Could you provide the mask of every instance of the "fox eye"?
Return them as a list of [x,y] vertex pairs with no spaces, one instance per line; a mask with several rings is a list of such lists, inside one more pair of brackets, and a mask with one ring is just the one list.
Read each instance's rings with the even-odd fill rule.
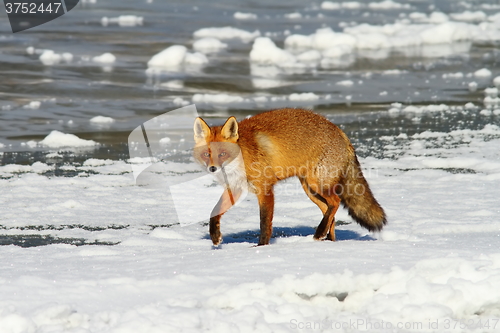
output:
[[218,155],[221,157],[225,156],[227,153],[226,152],[222,152]]
[[203,155],[201,156],[205,157],[209,157],[211,155],[207,152],[205,152],[201,154]]

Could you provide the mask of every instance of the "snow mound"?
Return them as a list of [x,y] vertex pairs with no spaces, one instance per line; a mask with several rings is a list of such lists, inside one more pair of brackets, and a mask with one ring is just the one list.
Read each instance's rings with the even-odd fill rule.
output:
[[116,56],[115,56],[111,53],[108,52],[103,54],[102,55],[93,57],[92,60],[94,62],[104,64],[111,64],[115,62],[116,60]]
[[233,16],[235,19],[244,20],[254,20],[258,18],[257,14],[251,13],[235,12],[233,15]]
[[250,61],[256,63],[263,65],[276,65],[285,67],[288,66],[293,66],[297,61],[296,57],[289,52],[279,48],[274,43],[270,38],[266,37],[258,37],[254,42],[252,49],[250,53]]
[[292,101],[314,101],[319,99],[319,96],[311,92],[307,93],[293,93],[289,95],[289,100]]
[[39,101],[31,101],[31,102],[23,106],[23,108],[28,109],[30,109],[35,110],[40,108],[41,104],[41,102]]
[[407,4],[403,4],[389,0],[384,0],[386,1],[376,2],[370,2],[367,6],[371,9],[385,10],[398,9],[410,9],[412,5]]
[[95,117],[94,117],[89,120],[91,123],[102,124],[107,124],[112,123],[116,120],[110,117],[102,116],[97,116]]
[[399,3],[391,0],[386,0],[379,2],[370,2],[366,4],[361,2],[351,1],[342,2],[324,1],[320,4],[321,9],[328,10],[353,9],[359,9],[368,7],[369,9],[376,10],[382,10],[405,9],[410,9],[412,5]]
[[[64,62],[68,63],[72,61],[73,57],[72,53],[67,52],[61,53],[57,53],[52,50],[43,50],[40,56],[39,55],[39,59],[44,65],[49,66],[56,65],[62,62]],[[36,52],[38,50],[36,50],[32,52]]]
[[492,72],[488,69],[487,68],[483,68],[474,72],[474,77],[479,78],[488,78],[492,76]]
[[258,30],[251,32],[244,30],[232,27],[211,27],[209,28],[203,28],[196,31],[193,34],[195,38],[213,37],[221,40],[228,39],[239,39],[245,42],[249,42],[253,40],[261,35]]
[[224,49],[228,47],[227,43],[222,43],[219,39],[212,37],[207,37],[197,40],[193,43],[193,49],[196,51],[204,53],[208,53],[217,52]]
[[243,97],[235,95],[231,95],[222,93],[218,94],[194,94],[192,98],[192,102],[195,103],[202,103],[219,104],[240,103],[246,101]]
[[39,143],[40,145],[45,146],[51,148],[74,147],[84,147],[95,146],[99,144],[92,140],[88,140],[82,139],[73,134],[68,134],[60,132],[61,131],[54,130],[41,141]]
[[298,13],[299,12],[295,12],[293,13],[285,14],[284,17],[290,19],[300,19],[302,18],[302,14]]
[[450,14],[450,17],[455,20],[459,21],[470,22],[479,22],[484,21],[488,19],[488,16],[482,11],[477,11],[473,12],[469,11],[465,11],[461,13],[454,13]]
[[147,63],[148,69],[147,73],[153,72],[156,70],[174,70],[178,69],[183,66],[190,65],[200,66],[208,63],[208,58],[203,54],[199,52],[192,53],[188,52],[187,48],[182,45],[174,45],[165,49],[152,57]]

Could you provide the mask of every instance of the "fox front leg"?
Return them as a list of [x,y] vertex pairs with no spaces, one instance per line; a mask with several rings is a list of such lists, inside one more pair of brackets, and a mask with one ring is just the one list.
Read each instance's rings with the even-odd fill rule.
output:
[[218,246],[222,240],[222,236],[220,230],[220,220],[223,214],[233,206],[239,198],[242,192],[241,190],[232,191],[228,189],[225,189],[218,202],[212,211],[209,223],[209,228],[210,236],[212,240],[214,246]]
[[218,246],[222,240],[222,236],[220,230],[220,219],[222,215],[216,215],[218,216],[211,217],[210,220],[209,230],[212,241],[214,246]]

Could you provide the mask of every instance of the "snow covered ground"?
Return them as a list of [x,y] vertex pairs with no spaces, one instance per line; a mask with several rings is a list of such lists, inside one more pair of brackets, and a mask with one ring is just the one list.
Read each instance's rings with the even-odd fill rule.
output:
[[[496,332],[500,327],[500,277],[498,184],[500,180],[500,127],[492,123],[479,130],[425,131],[409,136],[404,133],[379,138],[384,142],[381,158],[362,158],[361,163],[374,193],[387,212],[389,223],[380,234],[370,234],[353,222],[344,210],[337,212],[337,242],[316,242],[311,238],[321,217],[316,205],[309,201],[296,181],[283,182],[276,190],[275,236],[269,246],[255,247],[258,239],[258,210],[255,197],[249,195],[243,203],[226,213],[222,221],[224,242],[220,248],[212,248],[206,224],[179,225],[166,188],[135,186],[129,162],[91,159],[73,168],[77,177],[47,177],[54,165],[37,162],[29,166],[7,165],[0,167],[0,199],[2,206],[0,242],[48,242],[52,245],[26,248],[12,245],[0,247],[1,264],[0,289],[0,325],[2,333],[25,332],[292,332],[360,331],[401,332]],[[161,177],[183,179],[179,172],[164,172]],[[189,192],[184,201],[193,201]],[[192,209],[197,210],[197,202],[192,202]]]

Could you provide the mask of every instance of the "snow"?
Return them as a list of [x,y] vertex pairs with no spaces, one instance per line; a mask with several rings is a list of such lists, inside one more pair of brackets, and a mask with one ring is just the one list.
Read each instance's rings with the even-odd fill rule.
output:
[[337,2],[327,1],[323,1],[320,6],[322,9],[329,10],[336,10],[341,8],[341,4]]
[[38,144],[37,142],[33,140],[30,140],[26,142],[21,142],[21,146],[24,147],[35,148],[39,145]]
[[484,91],[485,95],[488,96],[493,97],[497,97],[499,90],[498,92],[498,88],[494,87],[490,88],[486,88]]
[[257,14],[251,13],[235,12],[233,15],[233,16],[235,19],[244,20],[254,20],[258,18]]
[[302,14],[298,13],[299,12],[295,12],[293,13],[285,14],[284,17],[290,19],[300,19],[302,18]]
[[168,145],[171,141],[172,140],[168,137],[165,137],[159,140],[160,145]]
[[184,87],[184,82],[181,80],[172,80],[165,82],[160,85],[163,87],[165,87],[171,89],[183,89]]
[[[264,67],[274,66],[291,73],[296,72],[300,73],[320,66],[324,68],[328,68],[332,66],[340,66],[344,63],[349,63],[349,58],[345,58],[352,53],[352,48],[348,45],[341,44],[337,45],[331,42],[325,44],[325,49],[321,46],[316,49],[310,50],[304,45],[311,45],[316,41],[312,40],[303,40],[307,36],[291,35],[285,41],[285,47],[289,49],[280,49],[269,37],[260,37],[255,40],[250,53],[250,62],[254,64]],[[273,70],[269,69],[261,71],[266,72],[265,76],[269,76],[269,73],[273,73]],[[342,38],[336,38],[338,42],[342,43]]]
[[154,55],[147,63],[148,68],[147,73],[155,73],[156,71],[167,70],[177,70],[183,66],[202,66],[208,63],[208,58],[203,54],[199,52],[193,52],[195,53],[188,52],[188,50],[185,46],[181,45],[173,45]]
[[[483,101],[485,108],[490,109],[498,109],[500,105],[500,98],[497,97],[496,94],[493,96],[486,96]],[[486,112],[484,109],[487,115],[491,114],[491,111]]]
[[321,59],[322,57],[321,53],[319,51],[315,50],[311,50],[300,54],[297,56],[297,60],[303,63],[315,63]]
[[[496,52],[483,59],[485,68],[474,72],[454,64],[457,56],[466,58],[472,44],[478,57],[500,41],[500,20],[495,7],[459,1],[451,6],[456,13],[441,13],[427,1],[388,1],[319,1],[307,7],[286,6],[275,16],[227,11],[225,19],[247,30],[232,27],[199,29],[191,41],[173,41],[190,46],[174,45],[151,57],[148,69],[185,70],[208,64],[207,54],[237,46],[237,59],[224,51],[221,61],[246,69],[246,54],[250,60],[250,79],[257,92],[212,87],[202,81],[190,75],[166,75],[157,86],[166,89],[150,95],[156,103],[215,105],[217,110],[204,113],[209,123],[230,108],[240,110],[239,118],[254,107],[322,105],[357,102],[360,86],[370,87],[388,103],[400,100],[406,103],[392,103],[385,112],[369,111],[358,116],[392,124],[390,135],[382,130],[371,140],[379,145],[375,157],[361,153],[359,160],[373,192],[388,214],[389,222],[381,233],[371,234],[354,223],[343,208],[338,211],[337,242],[316,242],[311,237],[322,216],[316,206],[305,196],[298,180],[283,181],[276,189],[275,235],[270,246],[256,247],[259,231],[257,199],[250,195],[221,219],[224,243],[213,249],[206,223],[179,223],[174,202],[193,208],[184,215],[196,214],[202,205],[218,197],[197,200],[196,193],[185,186],[185,182],[203,173],[190,164],[164,161],[163,167],[152,171],[160,181],[149,186],[135,183],[131,164],[143,166],[145,159],[116,160],[92,158],[72,162],[71,146],[93,149],[98,143],[54,130],[40,142],[26,138],[22,149],[33,148],[46,157],[45,162],[24,161],[0,166],[0,244],[18,240],[54,239],[51,245],[29,248],[0,245],[0,329],[1,333],[98,332],[331,332],[495,332],[499,331],[500,277],[498,184],[500,180],[499,78],[492,61]],[[457,92],[457,102],[442,105],[438,90],[435,105],[413,101],[369,79],[393,80],[414,85],[407,71],[414,64],[430,65],[438,85],[452,79],[449,89]],[[50,66],[72,61],[72,54],[28,47],[24,58]],[[488,123],[475,129],[459,129],[467,124],[456,122],[457,129],[445,130],[436,126],[439,117],[465,112],[474,127],[477,120]],[[21,97],[13,105],[42,118],[50,105],[43,96]],[[276,19],[289,33],[255,31],[260,19]],[[392,55],[413,57],[407,62],[380,61],[383,67],[362,73],[373,59],[384,59]],[[433,129],[408,131],[397,120],[428,121]],[[157,137],[160,148],[177,149],[176,135]],[[88,120],[96,127],[113,123],[114,118],[98,116]],[[316,25],[312,19],[320,9],[320,15],[336,17]],[[403,14],[392,23],[385,15],[395,8]],[[354,62],[355,57],[362,57],[360,65],[345,71],[337,69]],[[292,35],[294,17],[306,20]],[[73,121],[63,117],[56,125],[67,129]],[[235,75],[230,85],[247,84],[243,78]],[[141,24],[133,14],[121,23]],[[287,77],[282,74],[306,72],[315,75]],[[338,15],[346,13],[345,23],[337,26]],[[53,244],[63,240],[90,245]],[[472,102],[462,101],[469,88]],[[282,13],[302,11],[285,19]],[[315,68],[336,68],[327,74]],[[119,17],[106,21],[121,25]],[[327,116],[342,119],[340,112]],[[356,120],[345,127],[357,127]]]
[[244,98],[240,96],[232,95],[221,93],[219,94],[194,94],[192,98],[192,102],[195,103],[208,103],[219,104],[236,103],[240,103],[244,101]]
[[471,34],[467,27],[463,23],[450,22],[446,22],[425,30],[420,33],[420,37],[423,43],[428,44],[435,44],[450,43],[458,41],[467,40],[471,40]]
[[94,62],[104,64],[111,64],[115,62],[116,61],[116,57],[111,53],[108,52],[101,55],[93,57],[92,60]]
[[487,68],[483,68],[474,72],[474,77],[479,78],[488,78],[492,76],[492,72],[488,69]]
[[484,21],[489,17],[482,11],[477,11],[473,12],[469,11],[465,11],[461,13],[454,13],[450,14],[450,17],[455,20],[459,21],[472,22],[479,22]]
[[475,92],[476,91],[478,86],[477,82],[473,82],[475,81],[468,83],[468,87],[471,92]]
[[455,73],[446,73],[442,75],[442,78],[445,79],[462,79],[464,76],[465,75],[461,72],[457,72]]
[[40,145],[45,146],[51,148],[74,147],[84,147],[95,146],[99,144],[92,140],[88,140],[82,139],[73,134],[68,134],[55,130],[53,130],[50,134],[46,136],[43,140],[39,142]]
[[[481,44],[495,44],[500,38],[500,27],[483,21],[480,25],[464,22],[451,21],[447,15],[439,12],[434,12],[428,16],[423,13],[414,12],[407,16],[416,23],[410,23],[409,20],[381,25],[375,25],[364,23],[344,26],[340,33],[327,26],[316,30],[316,32],[308,35],[292,34],[285,38],[285,50],[294,53],[301,51],[314,49],[322,52],[331,49],[335,50],[329,54],[340,56],[349,54],[356,50],[364,56],[378,58],[387,58],[390,54],[389,50],[395,49],[411,56],[417,54],[424,57],[433,57],[456,53],[457,43],[471,42]],[[339,48],[344,49],[340,53]]]
[[111,18],[105,17],[104,16],[101,20],[101,24],[104,26],[108,26],[110,23],[117,24],[121,27],[132,27],[140,25],[144,24],[143,23],[143,17],[138,16],[134,15],[119,15],[121,16]]
[[472,110],[470,109],[475,109],[476,107],[473,103],[469,102],[467,103],[466,103],[464,107],[466,108],[464,109]]
[[110,117],[102,116],[96,116],[88,120],[92,123],[101,124],[107,124],[112,123],[116,120]]
[[148,67],[166,68],[171,67],[175,67],[183,64],[185,57],[187,53],[187,47],[180,45],[174,45],[165,49],[152,57],[147,63]]
[[304,35],[299,35],[297,34],[288,36],[285,40],[285,46],[288,48],[307,48],[311,47],[320,50],[326,50],[339,45],[355,46],[357,42],[355,37],[351,35],[343,33],[338,33],[334,32],[331,28],[321,28],[316,31],[316,33],[308,36]]
[[368,8],[376,10],[379,9],[385,10],[396,9],[407,9],[411,8],[411,5],[407,4],[403,4],[389,0],[384,0],[386,1],[376,2],[371,2],[368,4]]
[[319,96],[315,94],[310,92],[311,93],[294,93],[289,96],[289,100],[292,101],[311,101],[318,100],[319,98]]
[[342,2],[341,5],[342,8],[353,9],[358,9],[364,7],[364,4],[359,2],[353,1],[345,1],[347,2]]
[[63,61],[68,63],[72,61],[73,57],[72,53],[67,52],[61,53],[57,53],[52,50],[34,50],[30,49],[26,51],[29,52],[33,52],[37,53],[37,51],[41,51],[41,56],[40,54],[39,59],[44,65],[49,66],[55,65],[60,63]]
[[83,166],[87,166],[94,167],[108,165],[112,165],[116,163],[115,161],[109,159],[105,160],[93,158],[89,159],[88,158],[85,162],[84,160]]
[[342,44],[337,46],[331,47],[325,50],[321,53],[325,58],[340,58],[347,55],[351,54],[353,51],[353,47],[347,44]]
[[432,23],[437,24],[444,23],[449,21],[449,16],[441,12],[433,12],[428,15],[424,13],[418,12],[414,12],[409,14],[409,18],[417,22],[424,23]]
[[412,6],[408,4],[403,4],[389,0],[385,0],[380,2],[370,2],[366,4],[361,2],[351,1],[342,2],[324,1],[320,4],[321,9],[328,10],[351,9],[358,9],[367,7],[373,10],[381,10],[404,9],[408,9]]
[[199,66],[204,65],[208,63],[208,58],[203,54],[199,52],[194,52],[196,53],[187,53],[185,56],[184,60],[184,64],[191,65]]
[[31,101],[31,102],[23,106],[23,108],[28,109],[30,109],[35,110],[40,108],[41,104],[41,102],[39,101]]
[[212,37],[223,40],[226,39],[239,39],[245,42],[249,42],[260,36],[260,32],[258,30],[251,32],[244,30],[232,27],[213,27],[209,28],[203,28],[198,30],[193,33],[193,37],[197,38]]
[[256,63],[264,65],[292,66],[297,61],[295,56],[289,52],[279,48],[274,43],[270,38],[266,37],[258,37],[254,42],[252,49],[250,53],[250,61]]
[[[194,94],[191,100],[192,103],[198,105],[209,104],[227,107],[227,106],[236,107],[246,106],[247,107],[263,106],[267,107],[272,106],[278,107],[295,106],[308,106],[326,101],[330,99],[329,95],[322,96],[311,92],[306,93],[293,93],[289,95],[279,95],[267,97],[267,96],[256,95],[244,96],[221,93],[217,94]],[[176,104],[185,104],[186,101],[180,99]]]
[[195,41],[193,44],[193,49],[200,52],[204,53],[208,53],[217,52],[228,47],[227,43],[222,43],[219,39],[211,37],[207,37]]
[[[203,330],[217,332],[262,331],[409,331],[441,332],[462,325],[462,331],[494,332],[498,330],[498,303],[500,299],[500,269],[497,186],[500,175],[500,127],[491,123],[480,130],[426,131],[411,135],[403,133],[384,137],[383,158],[359,158],[375,195],[388,213],[389,223],[380,234],[370,234],[355,224],[337,226],[337,242],[315,242],[311,237],[321,217],[319,210],[305,196],[298,181],[287,181],[276,188],[276,210],[274,224],[278,234],[270,246],[257,247],[258,213],[256,198],[250,196],[221,219],[225,243],[218,249],[212,249],[207,226],[200,223],[182,227],[169,207],[165,189],[134,185],[130,164],[123,161],[89,159],[73,169],[87,175],[70,177],[45,176],[56,166],[39,162],[28,165],[0,166],[0,186],[7,191],[1,191],[3,234],[10,238],[16,235],[82,239],[117,244],[84,246],[59,244],[30,248],[1,246],[3,274],[0,279],[0,324],[3,332],[191,332]],[[174,173],[164,171],[160,177],[181,181],[190,169],[177,163]],[[346,212],[342,210],[337,213],[337,220],[351,222]],[[466,168],[475,172],[450,173],[447,168]],[[439,209],[428,200],[439,201]],[[35,225],[40,229],[25,228]]]
[[422,113],[437,112],[441,112],[450,110],[449,106],[445,104],[431,104],[422,106],[418,106],[412,105],[404,106],[400,103],[392,103],[389,111],[392,113],[400,112],[411,113],[421,114]]
[[180,97],[176,97],[175,99],[174,97],[173,103],[176,105],[181,106],[185,106],[190,104],[189,102]]
[[340,81],[335,84],[338,85],[347,87],[350,87],[354,85],[354,82],[351,80],[342,80],[344,81]]
[[385,70],[380,73],[383,75],[398,76],[404,73],[404,71],[396,69],[392,69],[388,70]]

